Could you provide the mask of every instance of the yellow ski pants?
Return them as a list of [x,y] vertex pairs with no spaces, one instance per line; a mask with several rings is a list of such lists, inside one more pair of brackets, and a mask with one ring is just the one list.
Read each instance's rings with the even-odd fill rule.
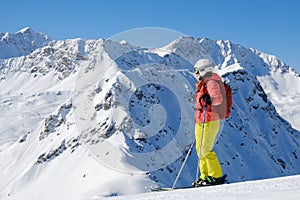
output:
[[[200,158],[199,161],[198,165],[200,170],[201,175],[200,178],[203,179],[207,176],[211,176],[217,178],[221,177],[223,172],[220,164],[216,154],[213,150],[213,145],[214,147],[215,140],[220,128],[220,122],[218,119],[217,121],[213,121],[207,122],[204,123],[204,131],[202,131],[202,123],[196,123],[195,126],[196,152],[197,150],[198,157]],[[203,135],[202,137],[202,133],[204,133]]]

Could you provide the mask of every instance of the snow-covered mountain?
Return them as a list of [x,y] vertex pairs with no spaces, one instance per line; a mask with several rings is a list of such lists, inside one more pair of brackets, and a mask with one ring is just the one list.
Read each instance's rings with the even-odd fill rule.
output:
[[46,34],[42,33],[38,33],[34,31],[31,28],[27,27],[15,33],[0,33],[0,59],[6,59],[12,57],[16,57],[29,54],[30,53],[36,49],[47,45],[51,40]]
[[[216,148],[224,171],[228,176],[229,182],[236,182],[299,174],[300,170],[300,131],[299,117],[300,83],[299,74],[274,56],[227,41],[187,37],[179,38],[165,47],[152,49],[136,48],[127,43],[117,43],[106,39],[92,40],[77,39],[58,41],[52,41],[44,34],[38,34],[30,29],[25,29],[15,34],[1,34],[0,53],[1,57],[0,64],[0,147],[1,199],[87,199],[95,196],[100,197],[145,192],[145,188],[155,185],[172,186],[184,158],[194,138],[193,127],[193,100],[195,79],[193,75],[193,64],[201,57],[211,57],[217,66],[218,73],[229,83],[233,90],[233,108],[231,117],[225,121]],[[176,186],[189,186],[195,177],[197,157],[193,150]],[[16,37],[25,39],[5,40],[2,38],[14,38]]]

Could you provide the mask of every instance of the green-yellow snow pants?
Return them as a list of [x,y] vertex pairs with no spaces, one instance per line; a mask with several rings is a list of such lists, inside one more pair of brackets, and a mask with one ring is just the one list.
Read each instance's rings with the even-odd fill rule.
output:
[[[202,131],[202,123],[197,123],[196,122],[195,127],[196,151],[200,159],[198,164],[200,171],[201,175],[200,178],[203,179],[207,176],[211,176],[217,178],[221,177],[223,172],[220,164],[216,154],[213,150],[213,145],[214,147],[215,140],[220,128],[220,122],[218,119],[217,121],[213,121],[207,122],[204,123],[204,131]],[[202,132],[203,134],[204,132],[203,137],[202,136]]]

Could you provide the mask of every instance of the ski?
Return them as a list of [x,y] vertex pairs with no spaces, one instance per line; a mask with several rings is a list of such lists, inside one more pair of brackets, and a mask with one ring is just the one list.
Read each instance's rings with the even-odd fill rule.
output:
[[181,189],[186,189],[197,188],[213,186],[221,185],[225,184],[229,184],[230,183],[226,180],[227,174],[226,174],[222,176],[219,183],[215,184],[201,185],[194,187],[190,186],[192,187],[175,187],[177,188],[160,187],[152,186],[150,189],[151,192],[155,192],[170,191]]
[[156,187],[152,187],[150,188],[151,192],[155,192],[166,191],[171,191],[176,189],[172,188],[166,188]]
[[157,187],[152,187],[150,188],[151,192],[156,192],[165,191],[169,191],[181,189],[190,189],[194,187],[183,187],[175,188],[171,188],[165,187],[167,188]]

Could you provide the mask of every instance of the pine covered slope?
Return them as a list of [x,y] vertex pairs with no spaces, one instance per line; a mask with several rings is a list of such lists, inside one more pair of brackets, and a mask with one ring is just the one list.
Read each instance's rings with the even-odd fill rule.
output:
[[[76,39],[61,41],[47,41],[46,45],[24,48],[20,57],[15,57],[18,50],[25,42],[16,45],[15,51],[7,51],[1,47],[6,54],[0,62],[0,108],[1,114],[0,146],[1,174],[0,195],[1,199],[17,199],[23,197],[34,199],[76,199],[89,198],[95,195],[108,196],[142,192],[151,185],[171,186],[178,172],[187,151],[193,139],[193,96],[194,90],[193,63],[202,57],[211,57],[216,64],[223,79],[228,81],[233,90],[233,108],[231,117],[225,122],[216,147],[224,172],[228,174],[230,182],[235,182],[298,174],[300,170],[299,149],[299,123],[295,119],[299,114],[299,75],[275,57],[225,41],[216,41],[183,37],[162,48],[156,49],[138,49],[126,43],[116,43],[109,40],[88,40]],[[193,150],[178,182],[178,186],[189,186],[195,175],[197,158]],[[31,29],[32,36],[33,41],[41,41]]]

